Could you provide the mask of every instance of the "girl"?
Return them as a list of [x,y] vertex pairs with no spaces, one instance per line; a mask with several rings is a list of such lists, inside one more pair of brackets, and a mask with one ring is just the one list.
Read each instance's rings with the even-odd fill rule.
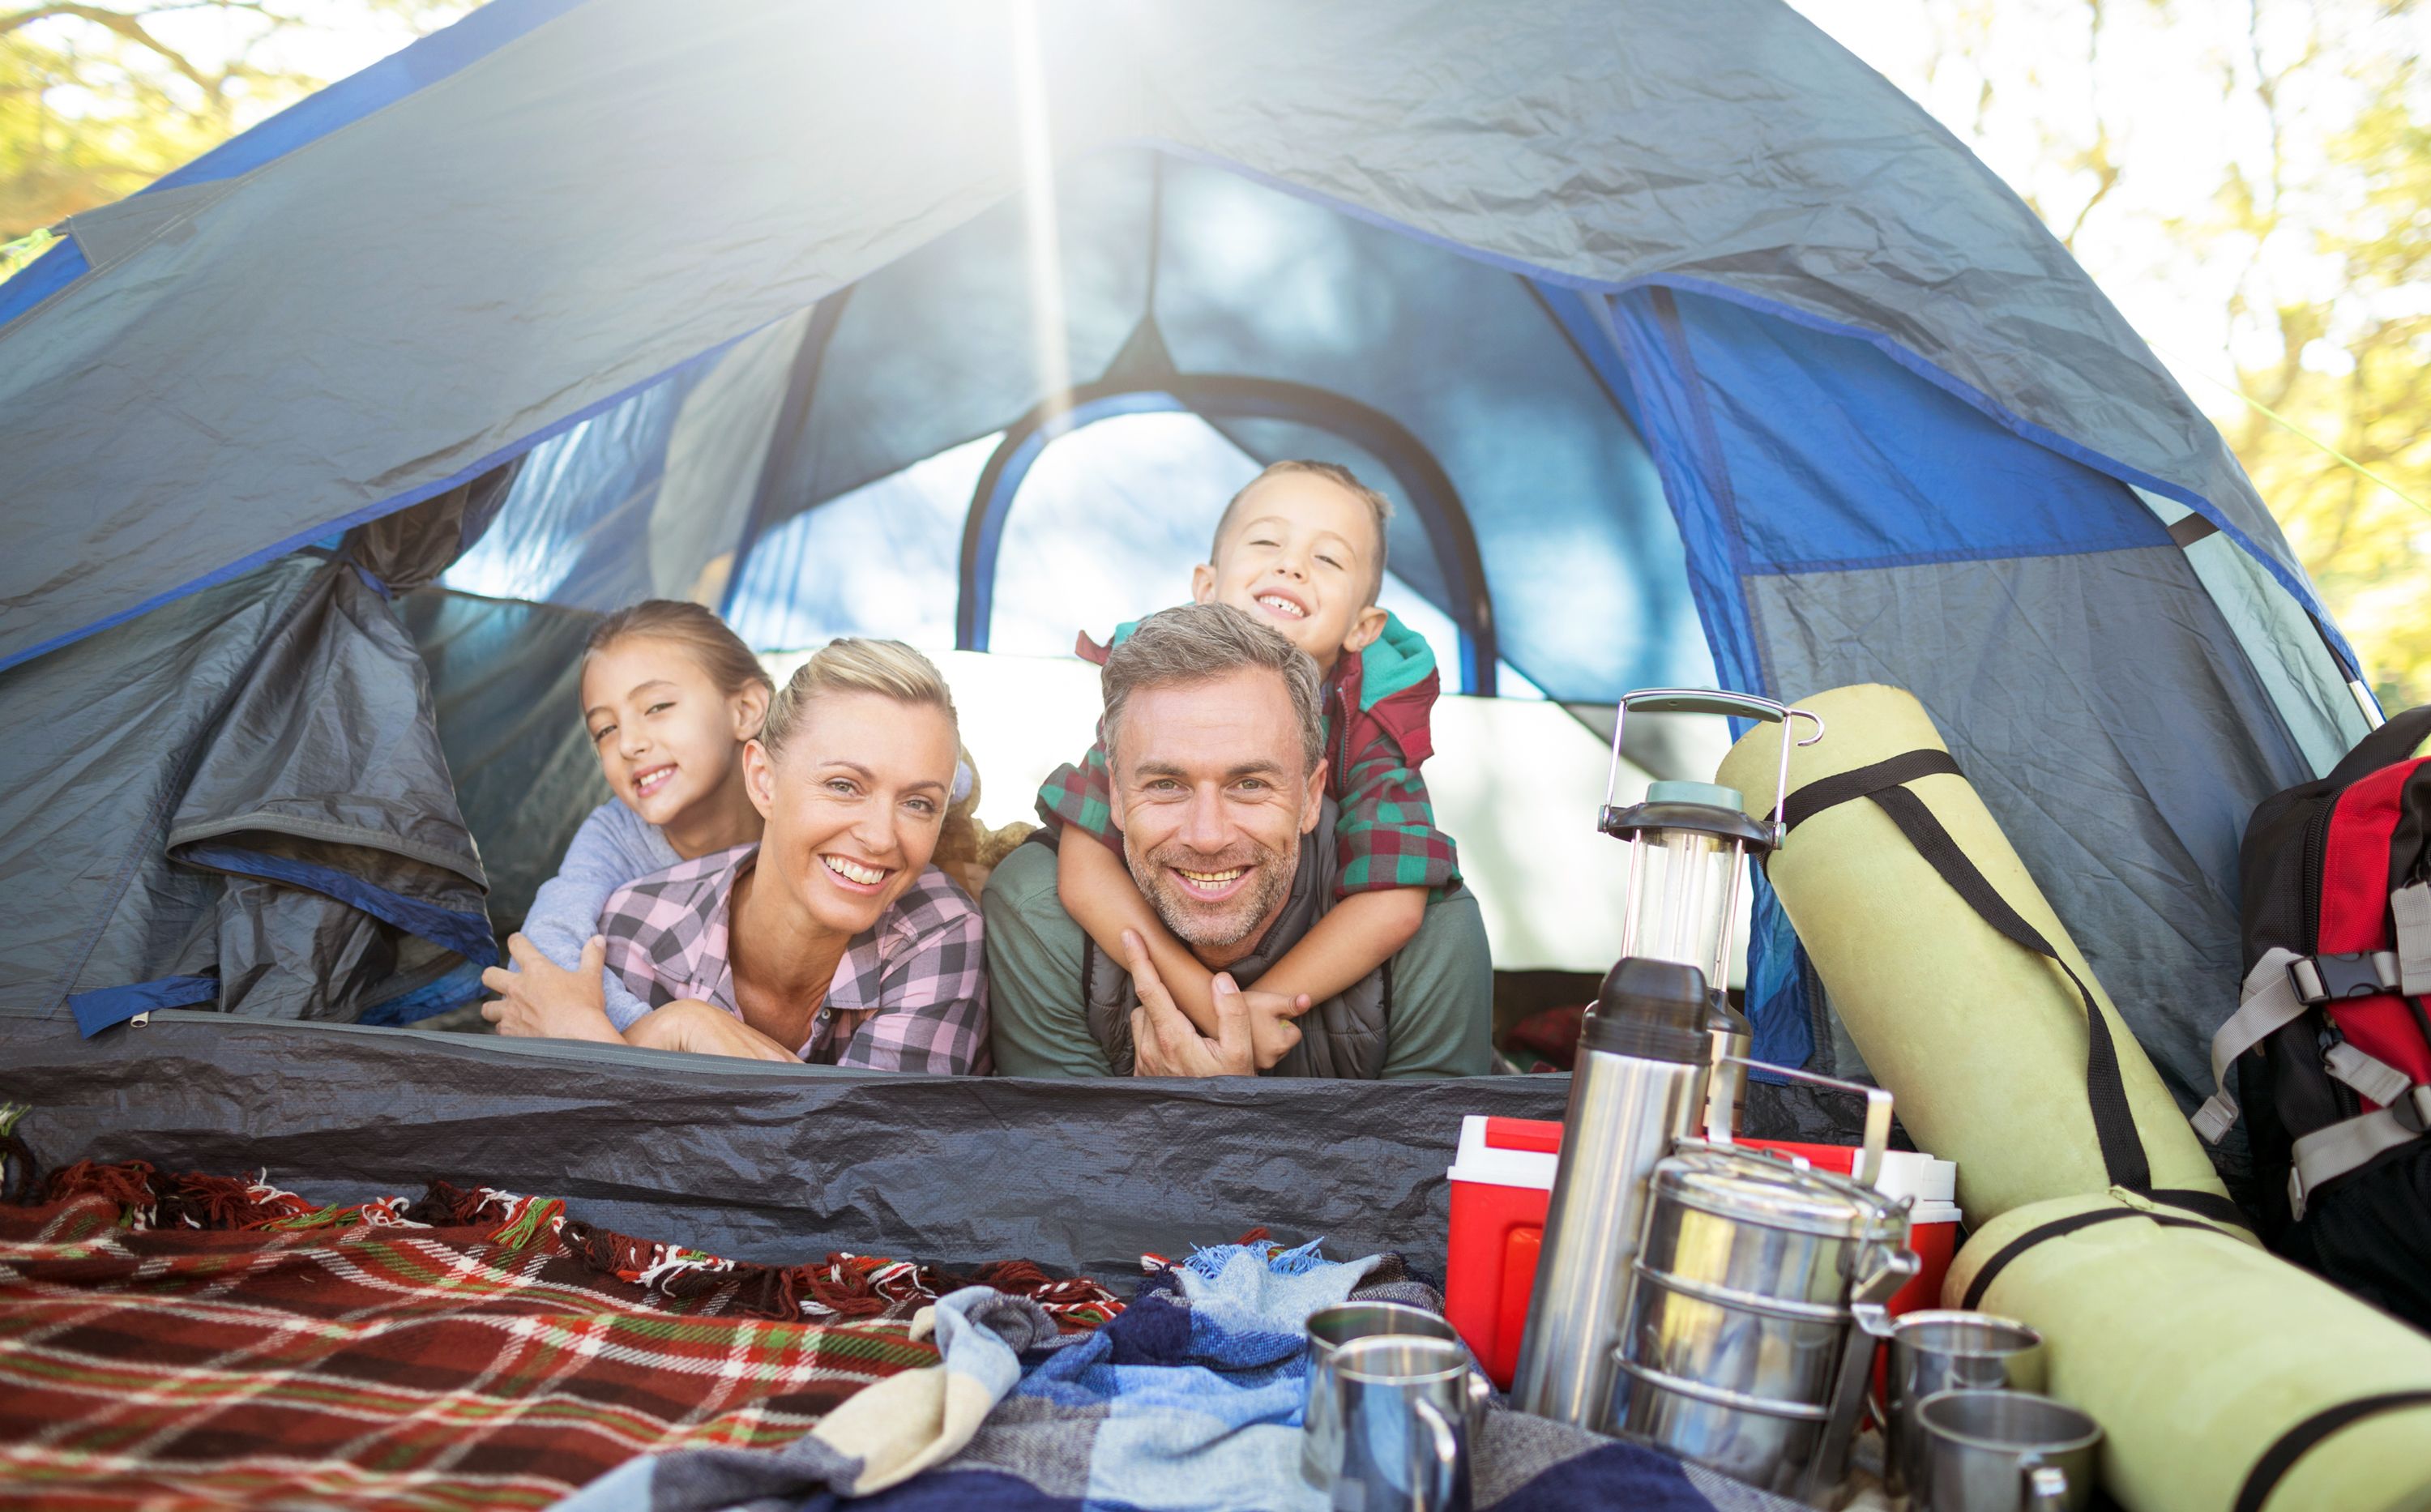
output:
[[[497,973],[506,999],[484,1011],[508,1033],[569,1033],[662,1048],[949,1074],[986,1069],[986,998],[977,905],[931,864],[949,830],[967,843],[972,826],[952,810],[961,764],[955,714],[945,682],[927,660],[900,643],[839,640],[812,657],[767,709],[760,735],[743,746],[743,793],[764,823],[762,840],[682,861],[614,891],[575,972],[560,971],[521,938],[510,942],[523,974]],[[604,959],[609,976],[650,1010],[619,1027],[605,1014],[595,972]],[[643,761],[634,781],[637,791],[656,767]]]
[[[569,846],[558,874],[540,888],[525,920],[523,936],[556,966],[577,970],[608,899],[616,888],[656,870],[759,840],[763,822],[744,790],[744,744],[759,733],[774,688],[754,654],[714,613],[696,603],[653,599],[612,613],[595,628],[586,647],[579,687],[582,717],[612,798],[590,814]],[[650,1009],[612,977],[604,983],[603,1007],[611,1027],[622,1030]]]

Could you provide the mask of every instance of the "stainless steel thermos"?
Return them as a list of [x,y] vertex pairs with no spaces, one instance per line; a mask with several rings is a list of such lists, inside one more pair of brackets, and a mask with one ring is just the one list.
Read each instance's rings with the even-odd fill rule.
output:
[[1611,1398],[1615,1358],[1643,1215],[1648,1175],[1703,1115],[1712,1052],[1711,999],[1702,971],[1680,963],[1630,956],[1616,964],[1584,1020],[1556,1175],[1542,1236],[1537,1274],[1511,1394],[1519,1410],[1588,1428],[1601,1428]]

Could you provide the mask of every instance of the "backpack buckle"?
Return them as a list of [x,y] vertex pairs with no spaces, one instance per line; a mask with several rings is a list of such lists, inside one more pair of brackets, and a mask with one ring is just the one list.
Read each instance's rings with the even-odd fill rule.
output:
[[2309,1005],[2352,999],[2398,993],[2402,979],[2399,958],[2393,950],[2341,954],[2323,954],[2296,960],[2288,968],[2301,1000]]

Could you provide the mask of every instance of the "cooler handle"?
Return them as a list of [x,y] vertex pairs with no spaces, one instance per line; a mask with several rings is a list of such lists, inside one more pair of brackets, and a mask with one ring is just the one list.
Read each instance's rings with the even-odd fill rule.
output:
[[[1799,1069],[1737,1056],[1718,1057],[1715,1065],[1735,1065],[1749,1070],[1760,1070],[1796,1081],[1858,1094],[1866,1100],[1863,1143],[1853,1178],[1860,1186],[1875,1187],[1887,1151],[1893,1111],[1893,1097],[1887,1090],[1828,1077]],[[1727,1137],[1715,1142],[1731,1143]]]

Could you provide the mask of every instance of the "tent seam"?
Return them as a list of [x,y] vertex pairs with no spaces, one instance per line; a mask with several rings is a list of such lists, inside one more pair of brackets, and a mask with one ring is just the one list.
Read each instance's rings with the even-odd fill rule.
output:
[[1682,374],[1700,463],[1707,473],[1714,499],[1728,533],[1728,562],[1756,665],[1750,669],[1764,686],[1752,691],[1769,692],[1772,680],[1765,654],[1765,637],[1753,597],[1746,593],[1744,583],[1750,576],[1745,531],[1737,509],[1735,483],[1720,446],[1704,389],[1705,380],[1688,346],[1684,324],[1668,291],[1657,290],[1649,302],[1663,338]]

